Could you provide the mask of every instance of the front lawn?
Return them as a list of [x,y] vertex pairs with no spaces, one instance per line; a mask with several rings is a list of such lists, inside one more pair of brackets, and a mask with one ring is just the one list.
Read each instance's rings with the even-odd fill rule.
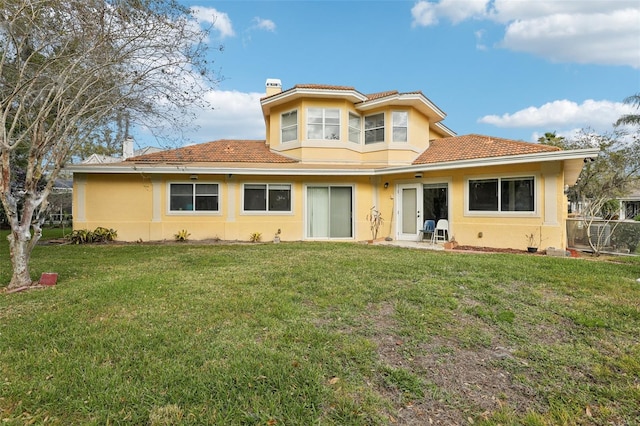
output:
[[[57,271],[60,280],[55,288],[11,294],[0,293],[0,417],[7,424],[209,424],[232,425],[511,424],[640,424],[640,258],[578,259],[522,255],[433,252],[346,243],[293,243],[240,245],[165,244],[53,245],[38,245],[32,258],[32,276]],[[6,285],[11,275],[5,238],[0,243],[0,281]]]

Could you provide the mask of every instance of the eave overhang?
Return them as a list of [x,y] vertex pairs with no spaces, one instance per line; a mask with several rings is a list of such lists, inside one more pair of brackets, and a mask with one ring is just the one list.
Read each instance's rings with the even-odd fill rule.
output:
[[434,128],[435,127],[446,135],[450,137],[454,137],[457,136],[457,133],[450,129],[446,126],[440,122],[433,123]]
[[296,87],[283,92],[261,99],[261,105],[264,117],[269,115],[273,107],[287,103],[300,98],[312,98],[341,99],[346,100],[352,103],[359,103],[365,101],[368,97],[353,89],[336,89]]
[[355,166],[290,163],[269,164],[241,163],[144,163],[126,162],[102,165],[69,165],[65,169],[74,173],[101,174],[129,174],[134,173],[151,174],[166,174],[239,175],[256,176],[261,175],[282,176],[385,176],[397,174],[452,170],[476,167],[487,167],[514,164],[521,164],[539,162],[564,162],[564,184],[570,186],[574,185],[586,160],[597,157],[599,152],[598,148],[562,151],[556,151],[510,156],[485,158],[403,166]]
[[434,123],[441,121],[446,117],[446,114],[421,93],[398,93],[370,100],[367,100],[355,105],[357,110],[363,112],[367,112],[375,109],[387,107],[412,107],[424,114]]

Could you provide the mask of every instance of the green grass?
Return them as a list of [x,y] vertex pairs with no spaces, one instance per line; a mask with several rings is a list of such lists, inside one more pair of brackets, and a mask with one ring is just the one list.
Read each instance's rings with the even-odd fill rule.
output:
[[[59,280],[56,288],[0,295],[0,416],[5,424],[94,424],[359,425],[438,421],[481,424],[640,424],[640,283],[640,258],[569,259],[499,254],[456,254],[354,244],[300,243],[237,245],[171,244],[163,245],[39,245],[34,252],[31,267],[34,278],[43,272],[58,272]],[[5,233],[0,236],[0,282],[7,283],[11,274]]]

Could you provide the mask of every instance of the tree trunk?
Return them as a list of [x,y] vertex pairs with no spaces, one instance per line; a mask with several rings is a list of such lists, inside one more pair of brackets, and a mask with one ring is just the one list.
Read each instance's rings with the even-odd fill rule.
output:
[[17,232],[13,229],[8,237],[10,252],[10,258],[12,263],[13,273],[11,280],[7,288],[12,289],[35,285],[37,282],[32,281],[29,270],[29,262],[32,250],[35,244],[40,237],[37,231],[32,238],[28,230],[25,232]]

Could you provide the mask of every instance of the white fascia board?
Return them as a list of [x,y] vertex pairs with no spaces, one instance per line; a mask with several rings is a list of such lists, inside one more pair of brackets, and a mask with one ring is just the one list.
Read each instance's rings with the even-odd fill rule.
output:
[[84,165],[72,165],[64,169],[74,173],[86,173],[127,174],[134,173],[157,174],[230,174],[244,175],[299,176],[316,176],[321,175],[342,176],[367,176],[447,170],[452,170],[473,167],[482,167],[539,162],[578,160],[598,157],[599,148],[575,150],[547,152],[512,156],[483,158],[436,163],[378,168],[316,168],[284,167],[280,168],[232,167],[206,167],[180,164],[170,165],[157,165],[136,164],[115,166],[103,165],[99,167]]
[[245,168],[233,167],[207,167],[187,165],[167,165],[157,166],[141,165],[139,164],[126,167],[114,167],[110,166],[100,167],[75,167],[71,166],[64,169],[73,173],[102,174],[129,174],[133,173],[156,174],[200,174],[204,175],[217,174],[258,175],[280,176],[289,175],[307,176],[330,175],[348,175],[352,176],[373,175],[376,173],[376,169],[370,168],[351,169],[325,168],[298,168],[294,167],[280,168],[255,168],[249,167]]
[[484,158],[425,164],[387,168],[379,170],[377,174],[384,175],[407,172],[451,170],[464,168],[477,167],[484,167],[513,164],[519,164],[537,162],[580,160],[597,157],[599,152],[599,148],[591,149],[586,149],[562,151],[556,151],[510,156]]
[[442,122],[439,122],[435,123],[435,126],[443,132],[451,137],[453,137],[457,136],[457,133],[450,129],[446,126],[441,123]]
[[293,99],[301,97],[324,98],[341,98],[346,99],[353,103],[358,103],[367,100],[366,96],[355,90],[340,90],[330,89],[308,88],[294,88],[269,97],[261,100],[261,105],[262,109],[265,114],[269,112],[271,107],[287,102]]
[[395,94],[371,100],[365,101],[355,106],[357,109],[364,112],[377,108],[396,105],[400,106],[405,105],[410,105],[426,113],[425,115],[443,120],[447,115],[438,107],[422,94],[416,93],[406,93],[404,94]]

